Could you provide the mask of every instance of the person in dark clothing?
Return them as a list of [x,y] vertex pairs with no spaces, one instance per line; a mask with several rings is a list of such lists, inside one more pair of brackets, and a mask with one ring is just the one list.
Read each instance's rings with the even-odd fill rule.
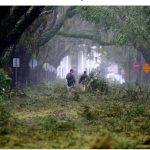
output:
[[79,83],[82,91],[85,91],[85,82],[88,77],[87,72],[85,70],[84,72],[81,76],[79,80]]
[[67,88],[70,93],[71,93],[72,89],[73,88],[74,88],[76,80],[75,79],[74,73],[73,69],[70,69],[70,71],[67,75],[66,77],[67,81]]

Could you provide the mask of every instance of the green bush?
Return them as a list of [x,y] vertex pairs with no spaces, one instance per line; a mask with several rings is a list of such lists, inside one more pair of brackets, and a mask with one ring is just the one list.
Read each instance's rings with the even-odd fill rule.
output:
[[125,83],[127,84],[116,85],[112,85],[109,89],[109,94],[108,98],[118,100],[122,100],[137,101],[144,101],[142,102],[149,100],[150,98],[150,87],[146,85],[137,85],[133,83]]
[[75,129],[75,122],[74,122],[71,120],[65,120],[59,119],[55,117],[56,118],[52,117],[48,117],[48,119],[47,117],[43,124],[45,129],[47,130],[52,129],[50,130],[61,131],[65,131],[68,130],[66,131],[70,130]]
[[3,135],[10,134],[8,133],[12,132],[13,128],[11,127],[15,127],[17,123],[15,118],[11,115],[10,111],[6,106],[2,105],[0,105],[0,136]]
[[10,113],[9,112],[5,107],[1,106],[0,107],[0,126],[7,125],[9,121],[9,120],[11,117]]
[[10,108],[9,108],[5,105],[1,104],[0,107],[0,126],[4,126],[3,125],[5,126],[9,124],[9,125],[12,124],[16,123],[16,119],[11,113]]
[[72,100],[76,101],[80,101],[81,100],[80,95],[81,94],[79,90],[80,89],[77,89],[73,91],[73,95]]
[[79,114],[84,118],[90,121],[91,120],[98,120],[100,116],[100,112],[97,110],[93,109],[89,106],[88,105],[84,105],[83,107],[82,105],[82,109],[80,113]]
[[104,95],[108,93],[109,87],[107,82],[106,79],[103,78],[99,76],[93,75],[95,74],[90,74],[86,82],[86,83],[88,90],[88,91],[93,92],[95,92],[101,95]]
[[5,98],[8,94],[10,87],[11,78],[9,78],[5,71],[2,69],[0,69],[0,100],[6,99]]

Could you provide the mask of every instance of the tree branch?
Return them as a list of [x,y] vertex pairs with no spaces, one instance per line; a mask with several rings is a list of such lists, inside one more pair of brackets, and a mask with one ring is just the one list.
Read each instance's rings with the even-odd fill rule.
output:
[[115,45],[115,43],[113,42],[108,42],[102,41],[102,40],[98,38],[93,35],[80,33],[72,33],[58,32],[57,35],[65,37],[75,38],[79,38],[91,40],[96,42],[103,46],[108,46]]
[[52,29],[48,29],[47,31],[42,34],[37,43],[38,43],[37,46],[38,47],[42,46],[47,43],[51,38],[52,40],[52,36],[53,38],[54,36],[60,29],[63,25],[66,20],[67,19],[73,16],[74,15],[76,14],[71,12],[73,12],[73,10],[77,7],[73,6],[70,6],[72,7],[69,7],[66,11],[64,15],[62,15],[62,16],[58,21],[58,22]]
[[0,22],[5,16],[6,18],[6,16],[10,10],[11,6],[1,6],[0,13]]
[[16,6],[15,7],[11,7],[11,8],[5,17],[5,18],[0,21],[0,32],[1,34],[0,39],[2,39],[10,32],[15,28],[16,23],[20,20],[21,16],[27,12],[30,7],[26,7]]
[[5,48],[6,48],[10,45],[16,42],[20,37],[27,27],[29,27],[32,23],[39,15],[43,10],[44,8],[44,6],[38,7],[40,6],[34,6],[36,7],[32,7],[26,12],[28,13],[25,13],[17,23],[15,26],[15,27],[9,34],[5,35],[5,38],[0,40],[0,55],[2,55],[2,52],[3,54]]

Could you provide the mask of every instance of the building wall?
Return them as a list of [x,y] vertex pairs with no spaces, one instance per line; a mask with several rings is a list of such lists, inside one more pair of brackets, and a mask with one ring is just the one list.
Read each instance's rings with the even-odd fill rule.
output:
[[60,64],[60,65],[57,69],[57,77],[61,78],[65,78],[67,73],[69,72],[71,68],[75,70],[75,74],[81,75],[79,74],[81,74],[86,70],[88,74],[93,70],[91,69],[94,69],[98,67],[100,62],[100,53],[97,53],[97,52],[93,50],[90,55],[86,53],[88,52],[84,51],[81,51],[77,53],[79,54],[71,56],[70,55],[63,58],[63,59]]
[[67,57],[64,57],[57,69],[57,77],[61,78],[65,78],[67,73],[70,71],[71,65],[71,61],[70,56],[65,56]]

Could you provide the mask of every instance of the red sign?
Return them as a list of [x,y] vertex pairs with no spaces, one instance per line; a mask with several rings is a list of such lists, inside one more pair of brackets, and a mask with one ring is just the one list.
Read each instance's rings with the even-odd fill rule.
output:
[[133,66],[135,71],[137,71],[139,68],[139,64],[135,63],[134,64]]

